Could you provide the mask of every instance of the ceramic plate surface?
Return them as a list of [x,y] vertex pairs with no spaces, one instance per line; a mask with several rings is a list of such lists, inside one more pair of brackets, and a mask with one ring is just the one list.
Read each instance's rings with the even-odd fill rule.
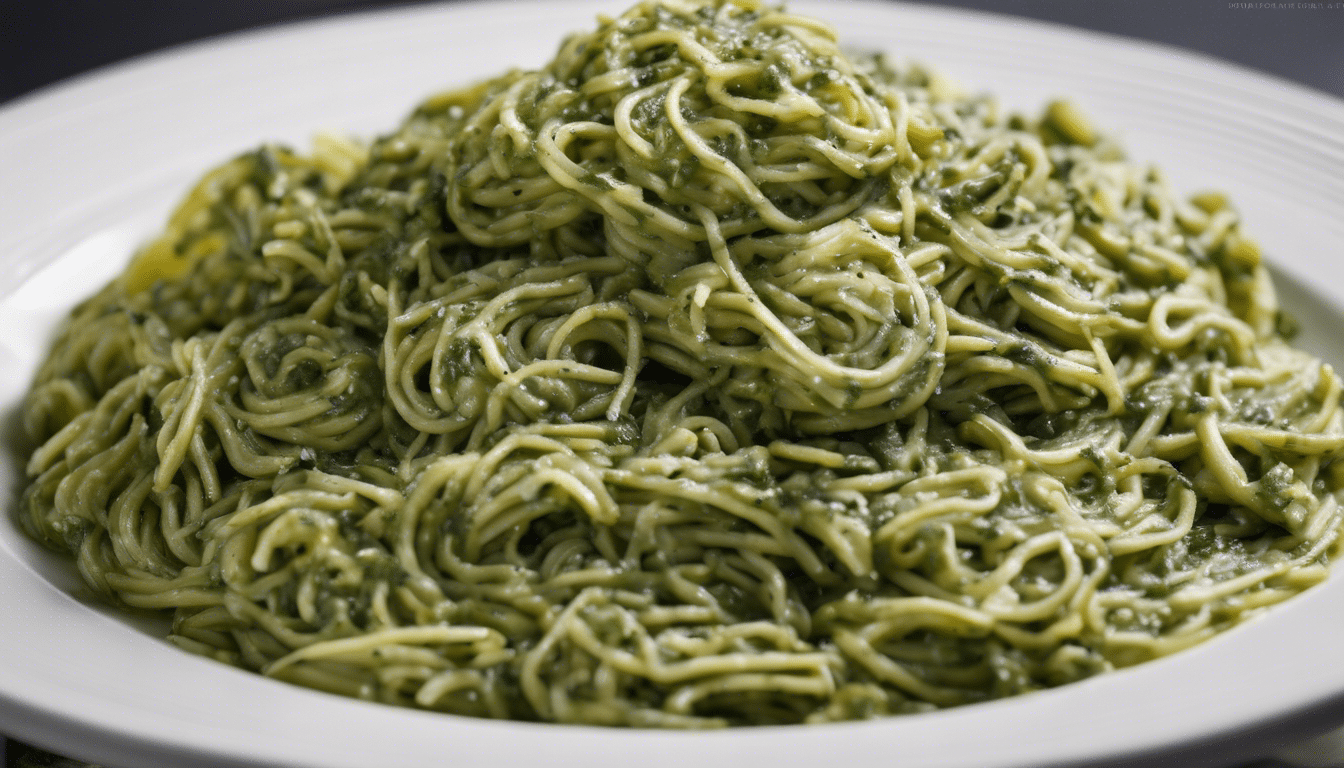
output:
[[[678,733],[483,722],[348,700],[275,682],[178,651],[144,625],[101,608],[80,589],[68,563],[27,541],[5,515],[0,529],[0,729],[59,752],[111,766],[347,768],[495,765],[696,765],[1013,767],[1153,763],[1198,753],[1201,765],[1218,765],[1344,718],[1344,578],[1339,577],[1227,635],[1175,657],[1041,694],[933,714],[846,725]],[[588,29],[596,13],[621,11],[621,3],[580,1],[452,4],[345,17],[234,36],[138,60],[29,96],[0,111],[0,408],[13,435],[19,402],[56,318],[118,270],[200,171],[266,140],[304,146],[320,130],[368,137],[391,128],[422,98],[436,90],[548,59],[564,31]],[[1178,51],[1034,23],[882,2],[797,2],[792,9],[828,19],[850,45],[921,61],[974,89],[994,92],[1008,108],[1035,111],[1049,98],[1067,95],[1127,145],[1135,159],[1159,163],[1182,192],[1214,187],[1229,193],[1277,267],[1284,300],[1306,325],[1305,344],[1332,361],[1344,360],[1339,308],[1344,307],[1344,104],[1297,86]],[[0,463],[0,495],[11,508],[22,473],[18,458]]]

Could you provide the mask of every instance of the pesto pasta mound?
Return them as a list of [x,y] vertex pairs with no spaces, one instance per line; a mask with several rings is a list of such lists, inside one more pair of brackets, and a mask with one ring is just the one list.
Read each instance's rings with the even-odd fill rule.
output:
[[1063,101],[1032,117],[1004,113],[921,69],[842,51],[825,24],[748,2],[645,2],[564,42],[549,65],[430,97],[394,132],[365,145],[323,137],[308,155],[268,145],[210,171],[120,278],[77,308],[39,372],[24,413],[36,443],[19,517],[34,536],[72,554],[89,586],[124,607],[172,612],[172,643],[276,678],[364,699],[481,717],[629,726],[705,726],[821,722],[925,711],[1060,685],[1187,648],[1321,581],[1340,545],[1344,434],[1338,375],[1292,345],[1261,255],[1222,196],[1178,198]]

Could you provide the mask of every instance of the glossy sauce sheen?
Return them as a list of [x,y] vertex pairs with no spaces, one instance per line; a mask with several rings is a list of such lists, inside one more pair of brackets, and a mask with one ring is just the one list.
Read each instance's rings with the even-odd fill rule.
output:
[[1340,381],[1329,367],[1293,348],[1259,252],[1221,196],[1174,200],[1156,171],[1136,166],[1067,103],[1051,103],[1038,118],[1000,115],[991,100],[964,96],[932,74],[842,52],[824,24],[769,8],[649,2],[566,41],[550,65],[430,98],[395,131],[366,148],[326,138],[308,155],[266,146],[211,171],[123,276],[78,310],[41,371],[24,415],[38,439],[23,518],[33,535],[73,553],[88,584],[124,605],[174,611],[173,641],[187,649],[297,683],[386,702],[480,716],[636,726],[700,726],[831,721],[921,711],[1053,686],[1186,648],[1323,579],[1339,538]]

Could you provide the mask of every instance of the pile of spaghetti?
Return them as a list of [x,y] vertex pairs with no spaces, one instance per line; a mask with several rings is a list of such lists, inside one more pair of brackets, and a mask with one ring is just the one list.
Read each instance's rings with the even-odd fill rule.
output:
[[563,43],[552,63],[430,98],[395,132],[365,146],[325,137],[306,155],[266,146],[209,172],[120,279],[77,308],[38,376],[24,414],[37,441],[20,517],[33,535],[73,554],[88,585],[125,607],[171,611],[178,646],[278,678],[366,699],[477,716],[633,726],[700,726],[833,721],[954,706],[1056,685],[1187,648],[1320,581],[1340,545],[1344,434],[1338,375],[1294,347],[1258,250],[1219,195],[1175,199],[1157,172],[1130,163],[1068,103],[1052,103],[1036,118],[1005,114],[922,70],[842,52],[824,24],[748,2],[649,1]]

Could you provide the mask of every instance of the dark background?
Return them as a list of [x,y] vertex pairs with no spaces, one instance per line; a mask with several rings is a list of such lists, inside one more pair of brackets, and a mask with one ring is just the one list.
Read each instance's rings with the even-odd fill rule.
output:
[[[417,3],[378,0],[59,0],[0,0],[0,103],[53,82],[145,52],[232,31],[325,15]],[[929,4],[1013,14],[1159,42],[1209,54],[1344,97],[1344,1],[1276,2],[1217,0],[943,0]]]

